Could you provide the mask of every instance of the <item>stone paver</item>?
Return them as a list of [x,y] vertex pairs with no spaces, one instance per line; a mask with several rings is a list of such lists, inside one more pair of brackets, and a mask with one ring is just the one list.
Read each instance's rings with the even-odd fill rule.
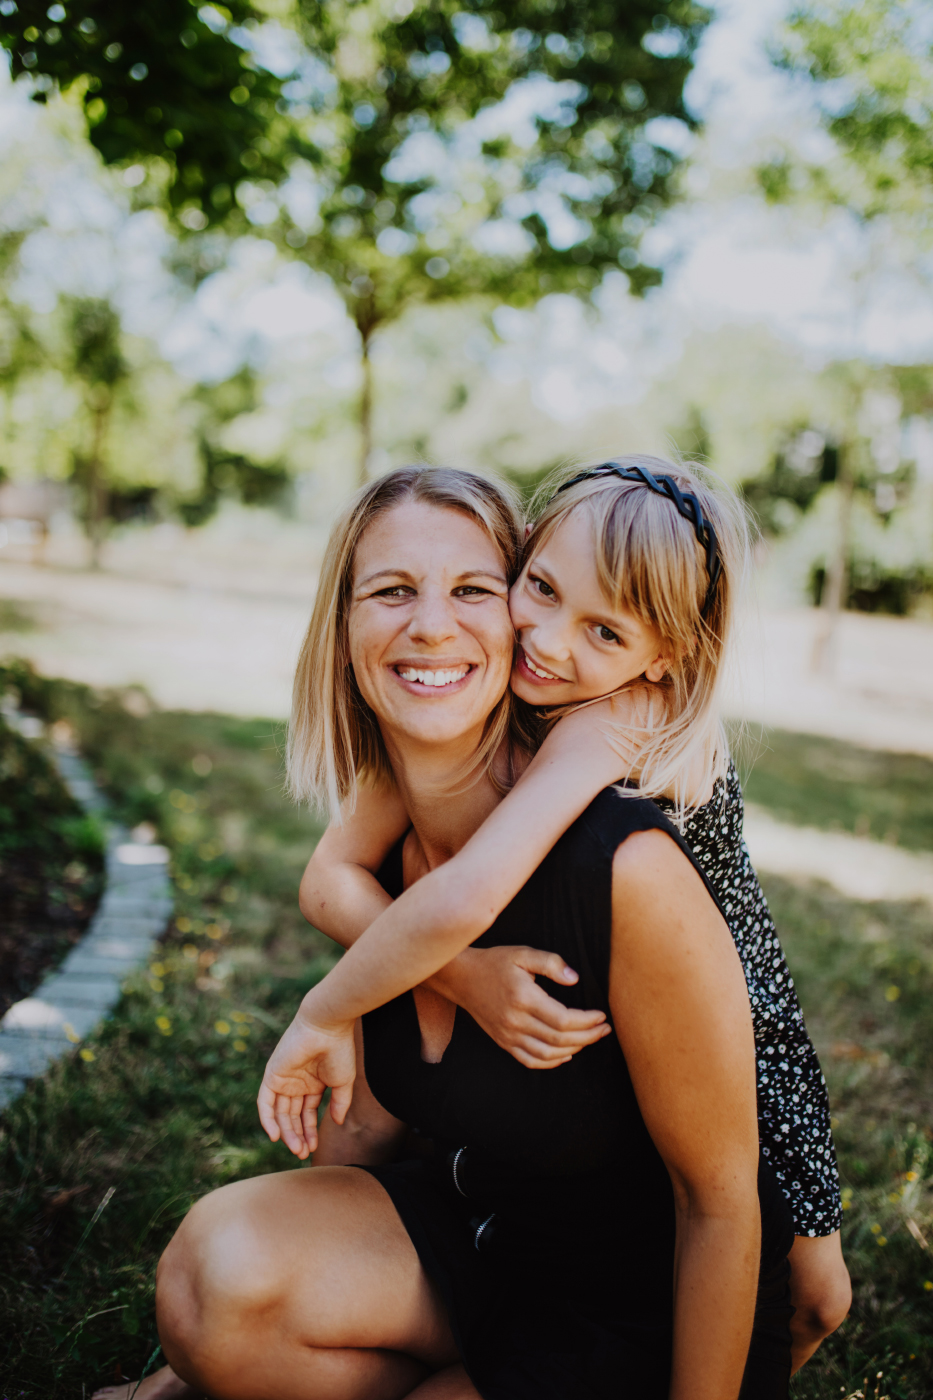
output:
[[[0,1022],[0,1112],[22,1092],[28,1080],[44,1073],[54,1061],[73,1051],[113,1009],[122,995],[122,981],[148,959],[171,914],[173,904],[167,871],[168,851],[163,847],[132,842],[123,829],[110,825],[106,857],[107,885],[99,906],[84,937],[57,969],[47,974],[32,995],[12,1005]],[[80,756],[68,751],[54,750],[55,761],[66,785],[83,808],[104,817],[107,805]]]

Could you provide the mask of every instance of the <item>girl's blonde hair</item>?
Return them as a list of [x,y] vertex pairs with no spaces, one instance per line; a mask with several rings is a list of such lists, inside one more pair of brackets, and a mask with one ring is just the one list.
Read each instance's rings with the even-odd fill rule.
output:
[[[630,766],[626,776],[637,780],[637,795],[653,797],[673,794],[676,816],[682,821],[696,793],[706,791],[728,768],[728,746],[719,708],[723,669],[735,626],[736,606],[748,565],[748,525],[739,498],[705,469],[694,462],[676,463],[651,456],[633,455],[613,459],[609,465],[627,470],[642,468],[658,479],[668,475],[682,492],[692,494],[715,532],[721,572],[711,586],[706,553],[691,522],[684,518],[671,500],[638,481],[623,480],[613,473],[587,475],[597,467],[570,470],[544,484],[533,503],[534,526],[525,546],[526,567],[572,510],[585,510],[593,520],[596,569],[603,592],[612,606],[629,609],[644,623],[657,629],[671,661],[661,682],[645,683],[648,701],[645,727],[637,731],[636,758],[631,758],[631,730],[619,750]],[[548,715],[550,724],[572,707]]]
[[[351,666],[348,625],[356,550],[363,535],[376,518],[404,502],[420,502],[466,515],[482,528],[501,552],[510,585],[520,565],[523,527],[517,500],[506,487],[465,471],[425,467],[398,468],[359,490],[332,529],[321,571],[313,612],[298,658],[287,743],[287,789],[297,801],[312,801],[337,821],[344,805],[352,811],[360,779],[392,785],[394,779],[377,718],[361,695]],[[491,763],[510,728],[512,696],[508,689],[486,721],[483,740],[470,771],[476,777],[486,772],[499,787]]]

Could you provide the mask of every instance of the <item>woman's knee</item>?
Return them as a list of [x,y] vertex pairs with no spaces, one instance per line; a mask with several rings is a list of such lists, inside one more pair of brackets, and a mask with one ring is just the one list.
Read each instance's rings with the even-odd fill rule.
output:
[[199,1358],[213,1352],[221,1335],[228,1338],[247,1327],[249,1319],[274,1305],[281,1283],[275,1266],[276,1262],[247,1191],[241,1189],[251,1183],[237,1183],[209,1194],[191,1209],[162,1256],[157,1272],[156,1305],[160,1336],[175,1369],[175,1358],[197,1366]]

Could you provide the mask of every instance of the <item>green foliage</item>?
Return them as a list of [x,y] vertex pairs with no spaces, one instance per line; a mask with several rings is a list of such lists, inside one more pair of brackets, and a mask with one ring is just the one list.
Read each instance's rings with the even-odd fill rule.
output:
[[[933,94],[933,52],[926,9],[912,0],[812,0],[799,6],[790,20],[784,45],[776,56],[780,64],[817,82],[826,126],[846,159],[842,168],[812,167],[807,170],[812,189],[831,203],[843,203],[865,220],[882,215],[916,216],[928,223],[933,187],[933,129],[929,120]],[[761,173],[763,187],[770,198],[785,200],[794,185],[792,163],[782,156]]]
[[[677,156],[647,142],[642,128],[651,117],[666,116],[690,125],[681,94],[708,11],[688,0],[631,4],[523,0],[498,10],[446,0],[411,6],[404,0],[389,17],[375,5],[299,2],[303,38],[327,77],[305,95],[304,135],[321,145],[317,166],[322,198],[315,218],[286,229],[286,240],[339,287],[364,337],[411,301],[484,294],[521,304],[554,290],[588,292],[606,269],[624,266],[638,290],[658,281],[658,270],[640,265],[636,249],[641,234],[670,196]],[[406,173],[398,153],[412,135],[431,133],[447,146],[454,169],[456,135],[463,122],[503,98],[515,83],[543,76],[566,84],[549,112],[535,119],[537,139],[528,149],[503,136],[474,152],[464,186],[447,189],[437,173]],[[513,252],[497,254],[473,241],[477,229],[488,221],[515,228]],[[578,233],[559,238],[550,231],[544,209],[560,204],[579,224]]]
[[128,369],[121,347],[121,325],[118,313],[107,300],[96,298],[67,298],[64,304],[72,371],[90,388],[102,387],[110,391],[126,377]]
[[[844,606],[854,611],[903,617],[928,610],[933,596],[933,569],[920,567],[893,570],[884,568],[872,559],[851,558],[847,568],[847,593]],[[826,583],[826,569],[822,566],[814,566],[810,578],[810,595],[814,606],[820,606]]]
[[[97,821],[84,814],[66,790],[41,747],[25,739],[0,717],[0,909],[0,1012],[32,990],[40,976],[82,935],[102,885],[103,859],[103,834]],[[9,675],[0,667],[0,691],[12,700],[18,692],[6,683]]]
[[811,458],[796,460],[786,451],[775,455],[769,472],[740,482],[740,490],[763,532],[770,535],[779,535],[795,523],[799,515],[807,511],[827,483],[835,480],[837,472],[837,451],[828,445],[822,452]]
[[280,180],[284,175],[285,145],[277,141],[275,104],[281,95],[281,81],[255,64],[242,40],[245,26],[259,19],[259,10],[242,0],[216,7],[201,7],[186,0],[147,0],[147,4],[107,4],[99,0],[73,0],[49,9],[44,0],[21,0],[0,19],[0,39],[11,54],[13,76],[28,74],[39,80],[35,96],[42,101],[53,84],[81,95],[91,140],[108,164],[124,164],[155,157],[156,184],[162,184],[170,210],[191,228],[199,229],[226,217],[230,189],[247,171],[258,178]]

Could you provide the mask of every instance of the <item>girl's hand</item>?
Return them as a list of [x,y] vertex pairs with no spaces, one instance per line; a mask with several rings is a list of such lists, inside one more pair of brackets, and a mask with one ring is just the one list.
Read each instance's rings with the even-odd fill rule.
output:
[[484,1031],[501,1047],[529,1069],[548,1069],[566,1063],[580,1050],[612,1032],[603,1012],[568,1009],[545,992],[534,979],[540,975],[563,985],[574,985],[579,976],[556,954],[521,946],[484,949],[468,948],[430,980],[430,985],[468,1012]]
[[353,1024],[325,1030],[312,1023],[302,1008],[280,1040],[266,1067],[257,1100],[261,1124],[273,1143],[281,1139],[293,1154],[304,1160],[316,1150],[318,1140],[317,1121],[318,1111],[325,1089],[331,1088],[330,1114],[336,1124],[342,1124],[352,1101],[353,1084],[356,1074],[356,1059]]

